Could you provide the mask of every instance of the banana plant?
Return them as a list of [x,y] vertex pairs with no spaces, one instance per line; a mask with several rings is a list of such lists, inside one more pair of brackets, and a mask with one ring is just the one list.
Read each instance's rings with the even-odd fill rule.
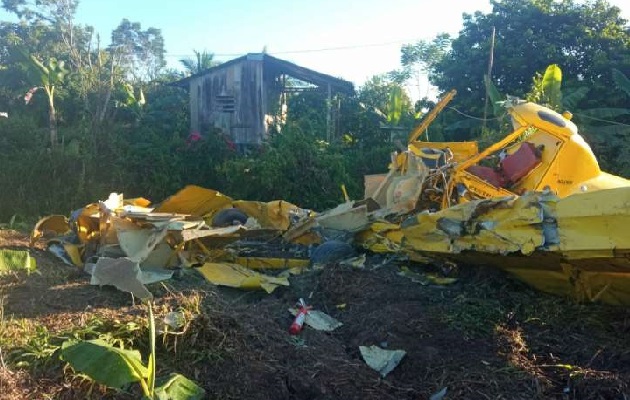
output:
[[491,103],[494,116],[500,116],[504,111],[501,103],[505,100],[505,96],[502,95],[492,81],[490,77],[486,74],[484,77],[484,81],[488,97]]
[[142,116],[143,108],[146,104],[146,100],[142,88],[139,88],[137,97],[134,88],[130,83],[122,83],[121,86],[123,91],[126,96],[123,101],[116,101],[117,106],[129,109],[138,120]]
[[532,88],[525,98],[529,101],[545,105],[557,111],[561,112],[563,107],[562,78],[562,69],[556,64],[551,64],[545,69],[544,73],[538,73],[534,76]]
[[377,116],[381,119],[380,126],[382,130],[390,133],[390,138],[395,137],[394,132],[403,132],[408,129],[400,126],[402,117],[412,117],[416,120],[422,116],[422,111],[415,112],[410,108],[409,100],[401,86],[397,85],[392,85],[389,89],[387,96],[387,101],[382,109],[375,107],[372,109]]
[[50,57],[46,63],[39,60],[38,58],[22,49],[20,49],[23,59],[23,64],[27,68],[30,81],[34,87],[29,91],[25,97],[27,104],[32,95],[39,89],[43,89],[47,96],[49,109],[49,126],[51,147],[54,148],[58,145],[57,132],[57,119],[54,99],[56,87],[62,85],[70,71],[65,66],[65,61]]
[[205,390],[181,374],[174,373],[163,379],[156,379],[155,323],[153,313],[152,303],[148,301],[149,325],[149,335],[151,351],[147,365],[142,363],[140,351],[119,348],[100,339],[79,341],[69,340],[63,343],[61,349],[61,358],[70,364],[74,370],[81,372],[97,382],[114,389],[122,389],[133,383],[138,383],[144,395],[143,399],[156,400],[198,400],[204,398]]

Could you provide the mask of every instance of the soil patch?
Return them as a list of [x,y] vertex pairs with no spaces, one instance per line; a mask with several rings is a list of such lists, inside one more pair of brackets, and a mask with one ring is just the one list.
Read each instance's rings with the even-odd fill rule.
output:
[[[213,287],[191,269],[177,279],[149,287],[155,295],[158,320],[169,311],[185,309],[190,316],[183,333],[158,338],[158,366],[160,373],[179,372],[203,385],[210,399],[425,399],[446,387],[446,399],[620,399],[630,395],[630,312],[627,308],[596,305],[580,305],[535,291],[498,272],[479,269],[459,270],[458,282],[447,286],[424,286],[398,274],[399,265],[392,263],[377,267],[356,268],[331,265],[290,278],[291,286],[278,288],[272,295]],[[30,275],[15,274],[0,278],[0,296],[4,297],[4,323],[16,336],[0,335],[5,364],[0,371],[0,391],[3,399],[52,398],[134,398],[136,392],[116,393],[63,373],[61,362],[53,362],[41,369],[19,369],[9,354],[25,345],[16,334],[18,325],[29,335],[38,326],[46,327],[50,337],[93,324],[94,318],[111,322],[113,331],[129,321],[142,326],[127,338],[146,355],[146,311],[142,305],[132,303],[131,296],[111,288],[90,286],[86,275],[60,262],[41,249],[33,250],[39,271]],[[319,332],[307,327],[299,337],[287,334],[293,317],[286,311],[300,298],[344,323],[332,333]],[[400,365],[384,379],[364,363],[358,347],[372,345],[407,352]],[[26,248],[27,238],[15,232],[2,232],[2,247]]]

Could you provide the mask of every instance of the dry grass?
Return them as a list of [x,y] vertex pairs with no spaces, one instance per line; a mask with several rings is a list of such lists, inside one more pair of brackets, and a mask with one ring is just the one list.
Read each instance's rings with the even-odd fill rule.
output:
[[[332,267],[291,278],[291,287],[280,288],[270,296],[212,287],[191,271],[180,279],[150,287],[156,297],[155,311],[160,333],[158,340],[158,368],[160,373],[179,372],[199,382],[214,399],[422,399],[448,386],[448,398],[492,399],[621,399],[630,395],[630,311],[626,308],[574,304],[534,291],[493,271],[462,271],[460,283],[445,287],[420,286],[397,274],[395,264],[375,270]],[[40,249],[34,252],[40,272],[29,276],[17,274],[0,278],[0,298],[5,298],[0,311],[0,391],[3,399],[135,398],[135,393],[113,392],[71,373],[55,355],[55,348],[67,337],[91,338],[103,335],[148,354],[146,308],[132,304],[130,296],[112,289],[92,287],[81,273],[58,262]],[[285,309],[301,297],[345,324],[330,335],[308,329],[297,340],[286,332],[292,318]],[[357,346],[374,344],[408,352],[399,366],[384,379],[364,364]],[[25,236],[4,232],[0,237],[13,247],[24,248]],[[177,328],[168,328],[160,321],[171,312],[178,312],[184,324]]]

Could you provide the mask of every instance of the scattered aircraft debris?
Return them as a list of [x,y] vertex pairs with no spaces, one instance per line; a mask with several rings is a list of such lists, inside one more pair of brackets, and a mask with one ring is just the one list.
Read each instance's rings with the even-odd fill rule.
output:
[[[143,198],[124,199],[122,194],[112,193],[107,200],[89,204],[67,216],[53,215],[38,221],[31,235],[31,243],[46,237],[50,250],[66,262],[92,273],[94,283],[111,284],[140,297],[148,295],[141,287],[148,281],[171,276],[163,271],[196,267],[205,278],[217,285],[272,291],[289,283],[288,276],[309,268],[342,263],[364,269],[367,258],[360,251],[395,254],[420,263],[492,265],[502,269],[544,291],[570,296],[582,301],[600,301],[612,304],[630,304],[630,238],[625,232],[630,219],[630,181],[601,171],[594,154],[566,113],[562,115],[540,105],[509,98],[504,104],[515,128],[501,140],[480,152],[475,142],[425,142],[415,140],[453,96],[454,92],[445,97],[411,135],[407,150],[393,153],[388,174],[365,176],[366,193],[362,201],[347,200],[333,209],[315,212],[281,200],[266,202],[235,200],[215,190],[190,185],[156,205]],[[452,279],[419,278],[408,270],[400,272],[424,284],[431,282],[452,283]]]

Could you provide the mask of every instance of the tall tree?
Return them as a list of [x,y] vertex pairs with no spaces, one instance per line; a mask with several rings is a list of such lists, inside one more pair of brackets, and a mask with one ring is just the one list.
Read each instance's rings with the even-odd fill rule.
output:
[[40,22],[44,21],[52,24],[63,23],[72,23],[72,17],[75,13],[78,6],[78,0],[37,0],[33,1],[25,0],[2,0],[2,7],[7,11],[16,14],[17,17],[28,22]]
[[[565,77],[563,84],[567,93],[579,87],[589,87],[589,96],[584,97],[579,106],[583,108],[593,108],[599,104],[605,104],[609,107],[621,106],[625,100],[621,94],[611,94],[613,67],[625,71],[630,71],[630,30],[625,19],[621,18],[619,8],[611,6],[604,0],[594,0],[584,3],[572,0],[491,0],[494,9],[488,15],[480,12],[464,15],[463,28],[451,44],[451,48],[443,59],[431,67],[431,81],[443,91],[455,88],[459,92],[452,105],[465,109],[468,114],[479,116],[483,114],[486,87],[484,83],[493,27],[496,31],[493,74],[491,78],[503,93],[523,97],[531,87],[533,76],[553,63],[561,67]],[[471,130],[462,133],[461,137],[470,136]]]
[[442,60],[450,47],[451,39],[450,35],[446,33],[440,33],[432,40],[420,40],[415,43],[403,45],[401,49],[401,59],[402,71],[399,71],[397,81],[413,80],[415,86],[417,86],[419,98],[425,97],[428,86],[423,93],[421,82],[423,78],[434,68],[436,64]]
[[166,66],[165,56],[164,40],[160,29],[151,27],[143,31],[140,22],[132,22],[127,19],[123,19],[119,25],[112,33],[112,43],[109,48],[113,53],[122,55],[122,65],[126,70],[130,78],[136,82],[153,80],[157,78],[161,70]]

